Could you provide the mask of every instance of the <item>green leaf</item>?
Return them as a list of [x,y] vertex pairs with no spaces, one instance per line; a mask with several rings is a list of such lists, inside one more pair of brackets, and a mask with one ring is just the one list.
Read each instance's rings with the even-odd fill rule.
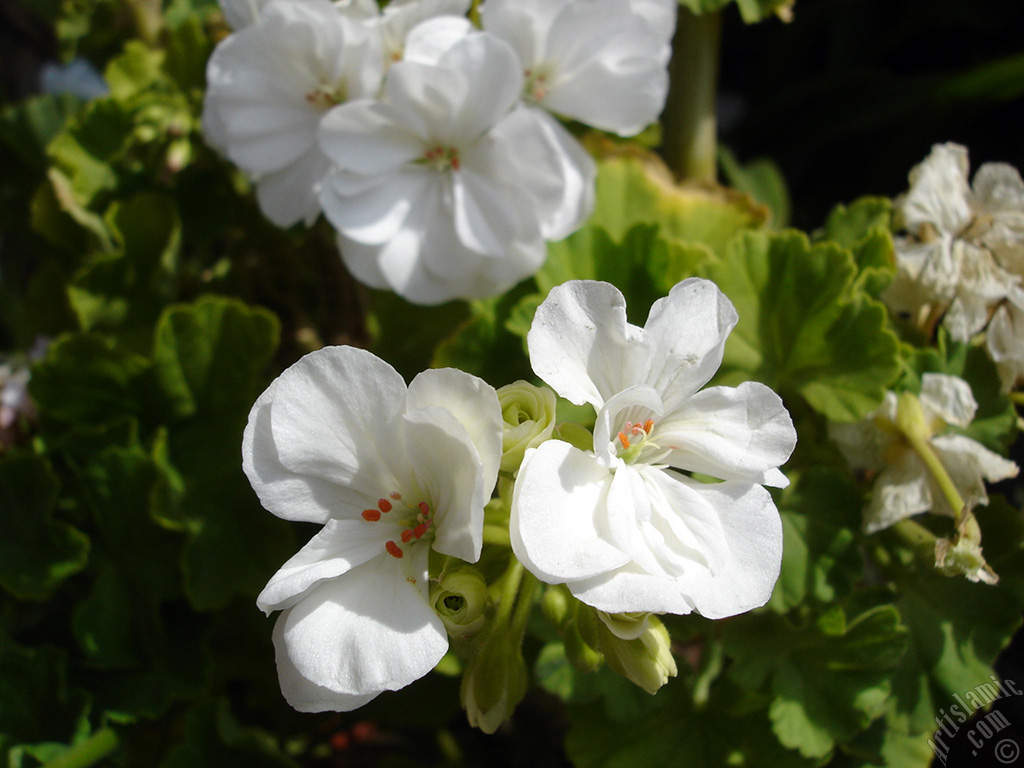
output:
[[759,203],[767,207],[770,213],[769,224],[772,229],[781,229],[789,223],[791,207],[790,197],[784,176],[775,162],[767,158],[758,158],[741,165],[733,153],[724,146],[719,146],[718,159],[725,178],[732,187],[748,194]]
[[846,597],[863,572],[863,559],[857,545],[855,532],[861,525],[861,500],[859,491],[846,474],[827,467],[819,467],[807,472],[785,491],[779,506],[782,519],[784,540],[781,572],[768,605],[775,611],[785,612],[809,600],[822,604],[833,603]]
[[[774,14],[787,21],[792,17],[792,10],[795,0],[736,0],[737,6],[744,21],[749,24],[759,22]],[[679,0],[680,5],[699,15],[718,11],[728,5],[732,0]]]
[[163,306],[171,299],[174,288],[174,273],[180,240],[181,224],[173,201],[165,195],[154,193],[142,193],[126,201],[114,203],[105,217],[106,226],[117,244],[115,252],[96,256],[77,273],[68,288],[70,301],[84,330],[116,330],[125,325],[136,327],[152,326]]
[[941,707],[947,709],[979,685],[989,683],[995,659],[1021,624],[1021,605],[1016,595],[1008,589],[970,582],[963,578],[948,578],[930,571],[899,581],[901,592],[897,604],[911,635],[906,655],[893,678],[894,714],[904,733],[932,732],[935,727],[934,717]]
[[753,377],[785,395],[798,393],[822,414],[835,421],[855,421],[879,406],[886,390],[899,372],[897,337],[886,327],[886,308],[852,287],[856,269],[850,254],[831,243],[811,245],[802,233],[792,231],[778,234],[746,233],[734,240],[725,259],[708,265],[706,272],[734,303],[740,318],[727,343],[718,382],[732,385]]
[[637,713],[618,719],[610,718],[599,703],[569,706],[571,727],[566,740],[566,751],[576,768],[710,768],[714,766],[741,765],[762,768],[802,768],[812,764],[780,745],[771,730],[763,708],[754,709],[727,681],[718,681],[712,688],[709,700],[698,706],[693,702],[688,681],[670,681],[656,696],[642,696]]
[[890,282],[895,272],[894,247],[891,232],[892,202],[889,198],[873,197],[861,197],[848,206],[838,205],[831,212],[821,233],[820,239],[830,240],[851,251],[856,262],[859,275],[858,281],[871,296],[878,296],[883,288]]
[[34,366],[28,388],[42,416],[60,421],[97,425],[114,423],[139,414],[143,411],[143,378],[151,366],[147,359],[123,350],[110,340],[93,334],[75,334],[60,337],[49,347],[46,357]]
[[667,240],[701,244],[716,254],[723,254],[729,241],[737,232],[763,226],[767,217],[767,210],[753,203],[748,196],[726,188],[678,185],[673,181],[671,173],[657,157],[647,154],[631,154],[605,158],[598,162],[595,212],[592,221],[604,228],[614,241],[622,241],[628,231],[638,224],[658,224],[661,236]]
[[748,690],[760,690],[768,681],[773,699],[768,711],[774,730],[781,743],[809,758],[824,758],[833,751],[837,742],[847,741],[884,713],[890,688],[890,671],[899,661],[907,646],[907,629],[901,625],[899,612],[891,605],[878,605],[850,618],[838,604],[808,626],[795,626],[771,614],[749,615],[726,626],[725,651],[736,659],[728,675]]
[[45,94],[30,98],[15,104],[5,106],[0,113],[0,140],[28,167],[42,172],[46,166],[45,148],[60,131],[82,103],[80,98],[71,94]]
[[44,600],[51,596],[61,582],[86,567],[90,540],[81,532],[65,522],[52,519],[60,484],[43,458],[27,455],[10,457],[0,462],[0,530],[0,585],[15,597],[27,600]]
[[263,308],[247,306],[238,300],[208,295],[189,305],[176,305],[168,308],[161,316],[154,334],[153,358],[156,378],[175,418],[183,418],[206,412],[225,419],[229,414],[247,413],[262,384],[261,375],[277,345],[279,326],[276,316]]
[[426,307],[412,304],[395,294],[376,290],[372,293],[371,312],[368,320],[373,336],[372,352],[392,364],[408,381],[421,371],[431,366],[432,356],[442,342],[457,335],[472,321],[470,305],[466,302],[452,301],[437,307]]
[[68,181],[70,193],[77,204],[88,209],[99,194],[114,190],[118,185],[118,178],[114,165],[122,156],[133,126],[133,116],[113,99],[97,99],[87,103],[83,109],[51,143],[48,151],[56,170]]
[[117,101],[124,101],[141,92],[148,90],[164,78],[162,66],[165,55],[163,51],[149,47],[139,40],[128,40],[125,45],[123,53],[108,64],[103,76],[110,88],[110,96]]

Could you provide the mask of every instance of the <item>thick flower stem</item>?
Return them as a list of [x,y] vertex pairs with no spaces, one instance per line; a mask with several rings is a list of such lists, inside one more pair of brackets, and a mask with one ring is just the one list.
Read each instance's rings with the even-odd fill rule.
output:
[[898,536],[903,542],[909,546],[921,563],[929,567],[934,567],[935,561],[935,550],[937,537],[916,521],[909,519],[903,519],[891,527],[892,532]]
[[516,596],[525,570],[521,563],[513,557],[505,573],[501,578],[500,601],[494,619],[495,625],[503,625],[508,622],[512,614]]
[[679,179],[714,181],[716,177],[716,156],[717,150],[715,109],[721,37],[721,13],[713,12],[697,15],[680,6],[670,65],[670,86],[665,109],[662,115],[663,141],[660,151],[663,158]]
[[955,522],[959,525],[963,515],[965,504],[961,495],[952,480],[947,470],[932,447],[930,441],[931,433],[917,398],[912,393],[903,393],[900,397],[897,412],[897,425],[905,438],[924,463],[927,469],[938,485],[953,511]]
[[540,586],[539,580],[530,573],[526,571],[521,582],[514,614],[512,618],[511,627],[512,637],[521,639],[525,631],[526,624],[531,613],[537,591]]
[[86,740],[74,746],[67,752],[46,764],[45,768],[86,768],[95,764],[107,756],[117,748],[120,740],[112,729],[106,728],[96,732]]

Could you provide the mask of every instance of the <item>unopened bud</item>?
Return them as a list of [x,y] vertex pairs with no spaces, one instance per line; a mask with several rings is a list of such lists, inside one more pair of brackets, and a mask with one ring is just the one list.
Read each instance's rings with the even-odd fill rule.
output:
[[944,538],[937,539],[935,547],[935,567],[946,576],[957,576],[962,575],[974,582],[981,582],[994,585],[999,582],[999,577],[987,563],[982,553],[981,534],[971,511],[968,509],[964,511],[962,520],[952,541]]
[[[605,661],[612,670],[625,677],[652,695],[672,677],[677,675],[677,667],[670,648],[671,641],[667,630],[657,616],[648,615],[633,623],[634,628],[641,623],[646,625],[643,631],[633,639],[624,639],[615,634],[602,616],[598,629],[598,649],[603,653]],[[630,625],[629,621],[613,619],[618,629]]]
[[492,625],[478,646],[474,655],[464,671],[460,694],[470,724],[488,734],[493,733],[510,717],[515,708],[525,695],[528,685],[528,673],[521,649],[521,638],[511,636],[506,627]]
[[503,418],[503,453],[500,467],[503,472],[513,473],[517,471],[523,460],[526,450],[537,446],[551,437],[554,426],[556,406],[556,394],[548,387],[538,387],[521,380],[497,390]]
[[431,605],[444,624],[449,636],[459,640],[466,640],[477,634],[484,627],[489,597],[486,583],[480,573],[470,566],[463,566],[441,577],[440,581],[431,587],[430,596]]

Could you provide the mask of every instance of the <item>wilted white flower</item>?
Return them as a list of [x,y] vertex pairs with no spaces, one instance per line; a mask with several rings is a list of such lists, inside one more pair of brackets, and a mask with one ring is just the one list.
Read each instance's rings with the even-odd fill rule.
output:
[[921,323],[931,323],[939,316],[953,338],[963,342],[985,329],[991,318],[1020,286],[1024,277],[1024,183],[1016,169],[1001,163],[984,164],[975,175],[973,186],[968,184],[968,159],[965,147],[950,143],[934,146],[930,155],[910,172],[910,189],[896,201],[897,222],[908,234],[895,240],[897,275],[882,297],[897,311],[911,316]]
[[450,368],[420,373],[408,387],[392,367],[368,352],[350,347],[330,347],[307,355],[277,378],[253,406],[243,439],[243,467],[263,506],[281,518],[322,523],[324,528],[274,575],[257,600],[264,612],[282,611],[273,634],[282,691],[291,705],[301,711],[352,710],[387,690],[399,689],[432,670],[448,648],[445,626],[429,604],[428,555],[431,550],[472,562],[481,555],[484,507],[495,484],[501,453],[501,417],[495,390],[478,378]]
[[330,165],[316,142],[321,119],[330,108],[347,100],[376,96],[383,76],[383,62],[378,39],[366,25],[342,15],[329,0],[272,0],[261,9],[256,20],[219,43],[207,65],[208,86],[204,103],[203,126],[207,140],[257,181],[257,199],[264,214],[278,226],[289,226],[302,220],[310,225],[319,213],[319,188]]
[[[877,474],[868,507],[865,513],[864,530],[869,533],[885,529],[910,516],[929,511],[959,517],[961,510],[952,509],[935,476],[901,430],[900,419],[901,398],[890,391],[877,411],[864,420],[851,424],[832,424],[829,431],[851,466]],[[977,404],[968,384],[960,378],[943,374],[923,374],[920,396],[913,399],[919,403],[924,423],[917,427],[926,431],[928,445],[941,462],[967,507],[988,504],[985,482],[994,482],[1016,476],[1018,469],[1016,464],[994,453],[969,437],[947,430],[947,426],[966,428],[974,418]],[[903,394],[905,399],[914,395]]]
[[[546,255],[545,238],[565,237],[590,213],[583,203],[583,185],[566,186],[565,169],[573,163],[564,147],[531,111],[518,105],[522,81],[514,53],[504,42],[483,32],[458,37],[447,49],[427,51],[407,45],[406,59],[390,67],[382,100],[353,100],[334,109],[324,118],[320,145],[336,167],[325,180],[322,195],[323,210],[338,232],[342,256],[353,275],[371,286],[391,289],[412,301],[429,305],[455,298],[477,298],[501,292],[538,270]],[[444,18],[425,23],[450,24]]]
[[[758,383],[702,389],[721,364],[725,340],[738,318],[732,305],[712,282],[693,278],[679,284],[653,306],[643,329],[627,323],[623,295],[611,284],[577,280],[555,288],[537,310],[527,341],[533,370],[558,393],[577,404],[588,402],[598,410],[591,453],[551,439],[526,454],[514,489],[510,530],[515,554],[541,581],[565,584],[578,599],[606,613],[643,612],[700,613],[710,618],[729,616],[763,604],[770,595],[781,565],[782,536],[780,516],[763,484],[783,486],[788,482],[778,470],[794,448],[797,433],[778,395]],[[724,482],[703,483],[682,471],[709,475]]]
[[668,86],[667,64],[670,53],[669,43],[675,24],[675,5],[653,0],[486,0],[480,11],[484,29],[506,40],[516,50],[525,76],[523,97],[530,103],[562,116],[626,136],[634,135],[656,120],[664,105]]

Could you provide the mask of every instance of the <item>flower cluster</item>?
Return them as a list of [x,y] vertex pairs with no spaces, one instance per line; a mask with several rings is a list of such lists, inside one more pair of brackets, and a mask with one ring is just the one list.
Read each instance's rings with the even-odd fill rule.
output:
[[1012,389],[1024,375],[1024,182],[1015,167],[1000,163],[986,163],[980,167],[969,185],[967,149],[959,145],[949,143],[934,146],[930,155],[910,172],[910,189],[896,201],[897,224],[907,233],[896,239],[897,276],[882,296],[897,313],[907,315],[927,330],[940,320],[955,340],[965,341],[985,329],[988,349],[999,368],[1005,390]]
[[667,62],[676,6],[672,0],[488,0],[480,8],[481,30],[465,19],[469,0],[392,0],[381,12],[371,0],[352,0],[338,5],[327,0],[223,0],[225,15],[236,31],[220,43],[209,60],[203,122],[208,141],[255,179],[259,206],[279,226],[313,222],[322,210],[337,232],[342,257],[352,274],[369,286],[390,289],[417,303],[432,304],[455,298],[478,298],[503,291],[536,271],[544,261],[547,241],[564,238],[582,224],[593,208],[595,163],[553,114],[623,135],[634,135],[659,116],[667,90]]
[[[554,288],[538,309],[527,342],[534,372],[563,397],[598,411],[593,434],[576,425],[592,442],[587,450],[557,438],[573,430],[554,430],[555,395],[521,381],[497,391],[474,376],[452,369],[423,371],[407,386],[395,369],[366,351],[334,346],[309,354],[276,379],[253,407],[244,436],[243,466],[264,507],[282,518],[317,523],[323,528],[272,577],[257,602],[265,612],[282,611],[273,633],[281,685],[288,702],[302,711],[352,710],[384,692],[407,685],[433,668],[453,643],[468,659],[461,692],[472,724],[494,731],[526,693],[526,671],[520,648],[538,581],[549,584],[545,611],[565,637],[577,637],[576,652],[608,665],[651,693],[677,672],[665,627],[651,614],[696,612],[713,619],[759,607],[769,598],[779,571],[782,542],[781,520],[765,485],[785,486],[780,469],[794,448],[796,433],[779,396],[761,384],[704,388],[721,364],[724,342],[738,318],[729,300],[709,281],[690,278],[655,303],[643,329],[627,323],[623,296],[608,283],[576,281]],[[472,568],[486,543],[500,547],[509,566],[497,581]]]

